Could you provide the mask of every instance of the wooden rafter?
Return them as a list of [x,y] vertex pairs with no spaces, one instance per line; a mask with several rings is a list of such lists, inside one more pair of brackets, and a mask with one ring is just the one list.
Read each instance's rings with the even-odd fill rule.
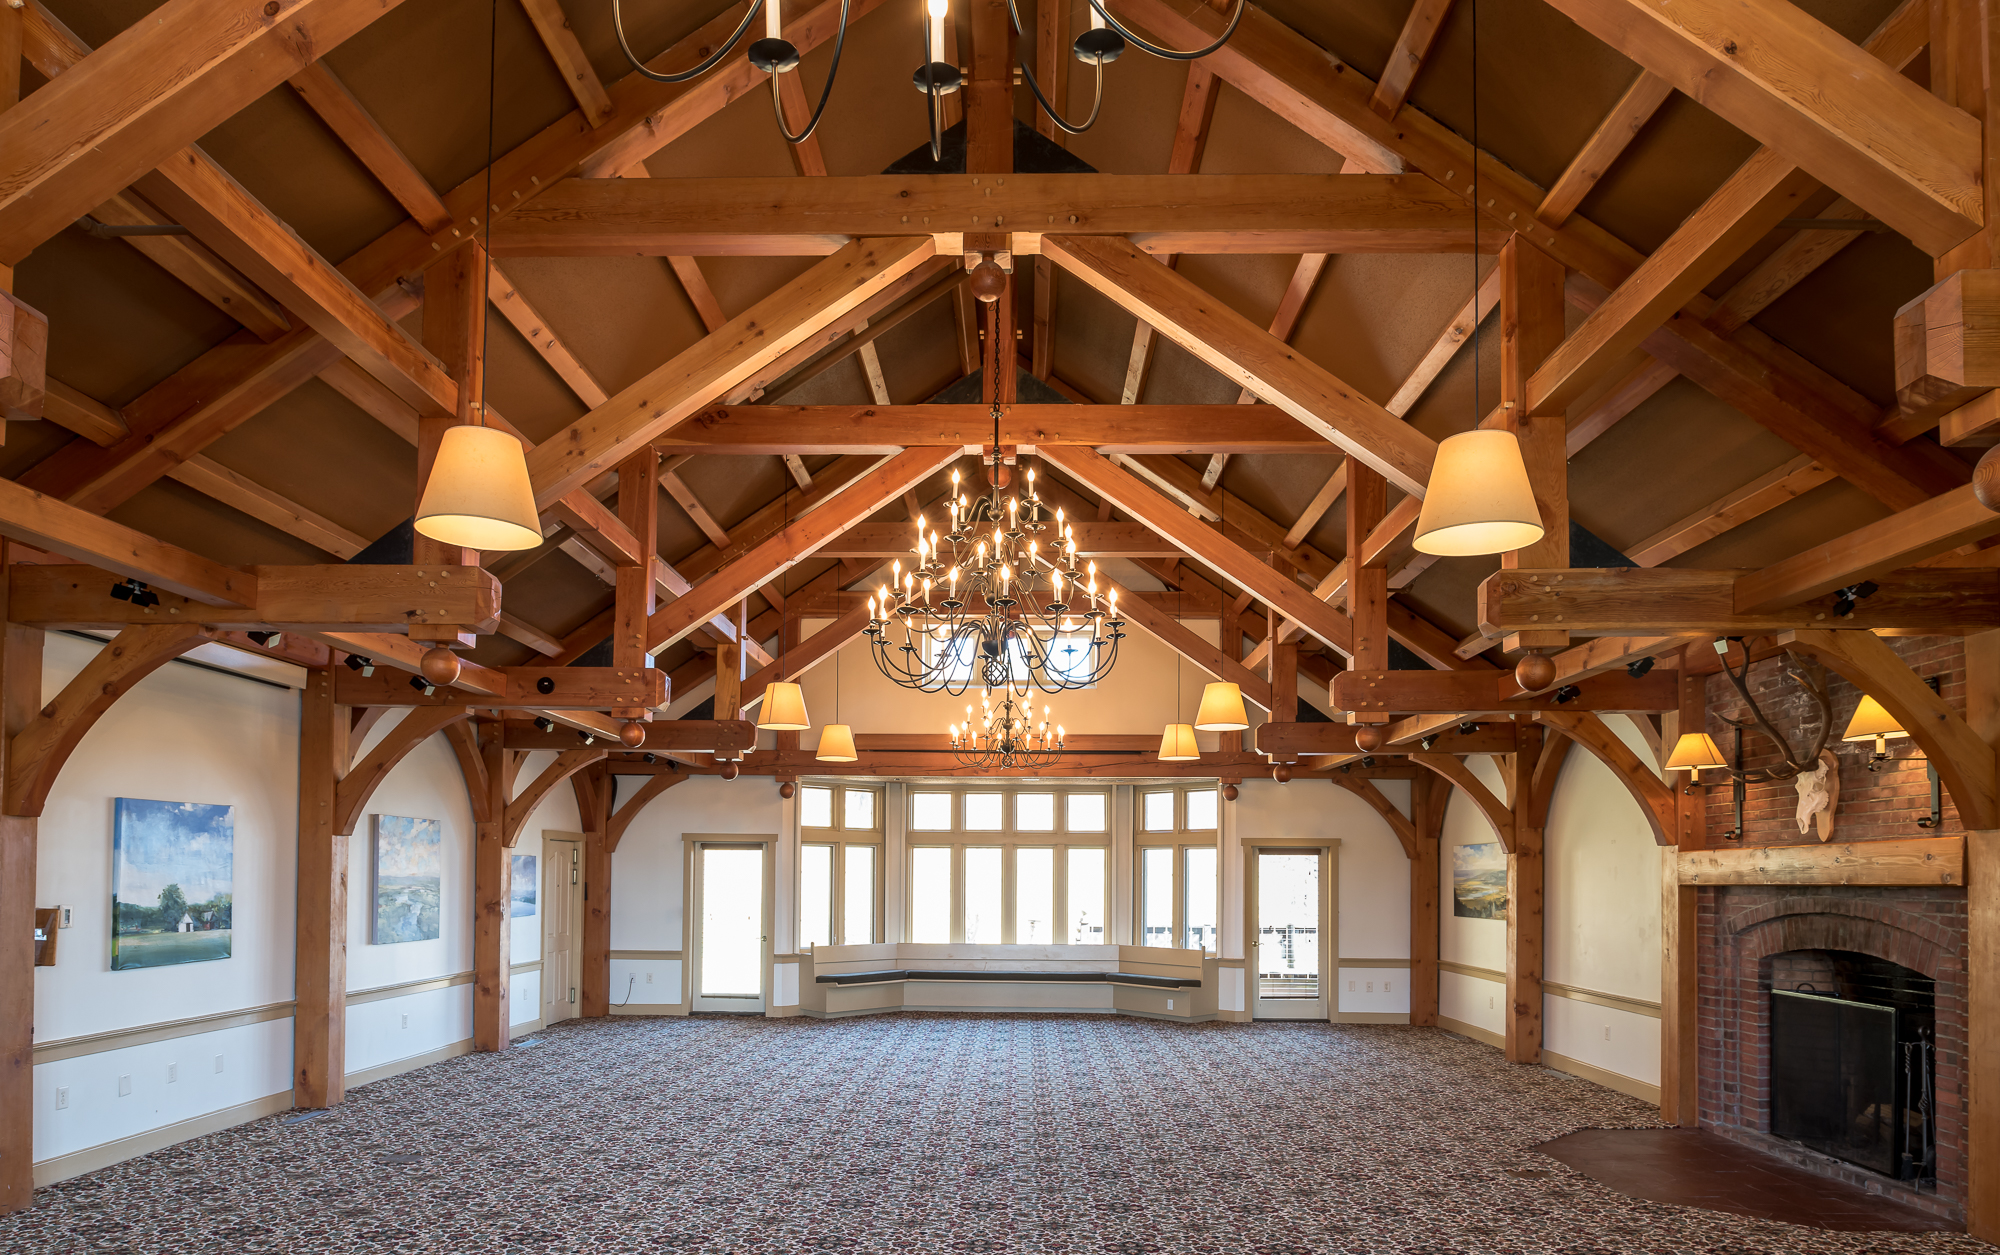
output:
[[451,214],[423,175],[323,61],[316,61],[289,78],[290,85],[363,165],[426,231],[440,231],[450,224]]
[[1550,227],[1560,227],[1607,172],[1673,91],[1671,83],[1643,69],[1582,149],[1547,192],[1536,211],[1536,220]]
[[[162,235],[132,235],[123,240],[265,342],[271,342],[293,329],[285,311],[256,285],[198,241],[188,236]],[[90,215],[108,226],[152,226],[173,225],[167,217],[129,189],[105,200]]]
[[1401,108],[1451,6],[1451,0],[1416,0],[1391,53],[1382,78],[1377,84],[1370,100],[1370,107],[1384,118],[1394,119]]
[[522,0],[522,5],[571,93],[592,127],[602,126],[614,116],[615,107],[573,31],[560,0]]

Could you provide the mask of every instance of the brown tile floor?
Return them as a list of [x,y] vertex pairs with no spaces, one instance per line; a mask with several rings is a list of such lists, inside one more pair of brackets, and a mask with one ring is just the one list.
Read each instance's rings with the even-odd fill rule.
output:
[[1587,1129],[1543,1143],[1535,1148],[1621,1193],[1649,1200],[1831,1230],[1921,1232],[1960,1229],[1958,1225],[1845,1183],[1824,1178],[1709,1132],[1685,1129]]

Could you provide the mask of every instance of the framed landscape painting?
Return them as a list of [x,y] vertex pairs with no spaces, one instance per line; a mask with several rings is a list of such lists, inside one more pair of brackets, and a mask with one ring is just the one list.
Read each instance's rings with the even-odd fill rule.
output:
[[441,902],[441,826],[438,820],[378,814],[374,818],[372,873],[372,943],[392,944],[437,939],[440,934]]
[[511,867],[511,905],[510,918],[531,917],[537,914],[537,855],[513,855]]
[[1508,917],[1507,861],[1504,848],[1499,842],[1454,846],[1452,873],[1454,916],[1505,921]]
[[120,798],[115,799],[113,854],[112,970],[122,970],[225,959],[232,955],[233,868],[233,806]]

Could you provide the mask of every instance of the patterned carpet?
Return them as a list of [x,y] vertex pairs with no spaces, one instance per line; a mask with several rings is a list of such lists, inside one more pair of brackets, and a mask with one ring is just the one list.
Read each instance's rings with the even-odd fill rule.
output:
[[623,1020],[567,1023],[504,1055],[469,1056],[373,1084],[327,1115],[260,1120],[39,1192],[35,1209],[0,1221],[0,1252],[311,1252],[1074,1252],[1080,1255],[1529,1252],[1711,1252],[1722,1255],[1987,1251],[1962,1235],[1825,1232],[1626,1198],[1526,1147],[1580,1127],[1649,1125],[1653,1112],[1638,1100],[1539,1068],[1509,1067],[1494,1050],[1436,1030],[1301,1024],[1187,1026],[1113,1017],[985,1017],[912,1014],[834,1022],[721,1018]]

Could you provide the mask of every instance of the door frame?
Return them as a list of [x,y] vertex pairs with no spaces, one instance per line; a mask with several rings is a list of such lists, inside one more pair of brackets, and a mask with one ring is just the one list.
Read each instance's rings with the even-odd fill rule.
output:
[[758,1008],[733,1013],[765,1015],[771,1010],[773,990],[773,932],[776,906],[775,865],[778,839],[777,835],[716,834],[683,833],[683,909],[684,935],[683,1000],[689,1012],[732,1013],[725,1008],[702,1008],[700,991],[702,894],[700,889],[699,850],[709,847],[758,847],[762,853],[763,910],[765,931],[760,954],[760,991]]
[[1324,1016],[1281,1017],[1267,1016],[1263,1019],[1338,1020],[1339,926],[1339,853],[1342,839],[1331,837],[1289,837],[1283,838],[1243,839],[1243,950],[1245,965],[1245,1014],[1256,1021],[1259,1006],[1257,961],[1258,909],[1257,855],[1260,851],[1287,852],[1319,851],[1322,861],[1319,921],[1321,982]]
[[[584,876],[581,858],[587,834],[544,829],[542,851],[538,861],[538,871],[541,881],[538,891],[545,903],[552,888],[567,893],[571,940],[568,950],[567,972],[554,972],[549,961],[551,950],[549,942],[552,912],[542,910],[540,921],[542,959],[539,1018],[545,1027],[581,1016],[578,998],[568,1000],[569,1013],[555,1020],[548,1019],[550,981],[553,975],[555,988],[567,987],[580,993],[582,956],[582,929],[584,905]],[[568,885],[555,877],[552,845],[558,846],[571,845],[574,875]]]

